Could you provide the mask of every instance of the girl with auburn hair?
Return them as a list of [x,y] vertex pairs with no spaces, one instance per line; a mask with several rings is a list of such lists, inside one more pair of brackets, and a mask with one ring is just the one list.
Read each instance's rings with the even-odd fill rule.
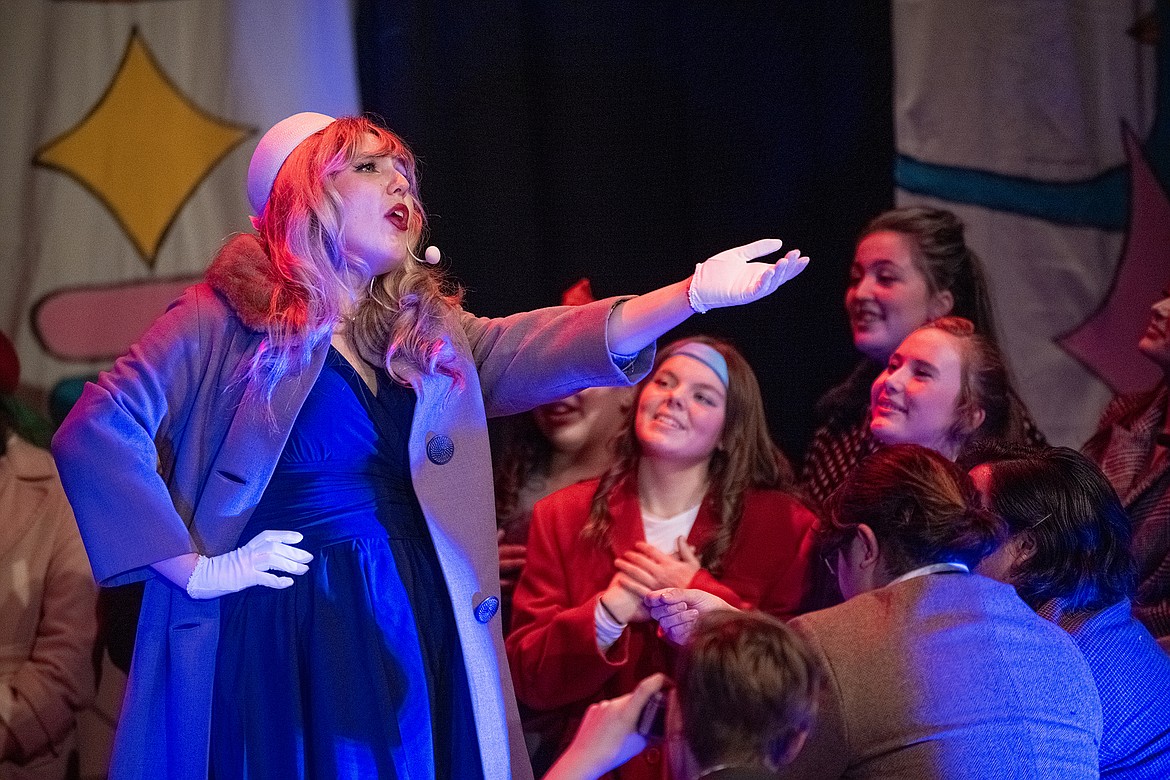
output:
[[[1007,373],[999,353],[990,341],[977,333],[970,321],[957,317],[943,317],[916,328],[891,353],[886,367],[871,385],[870,439],[875,447],[898,443],[915,444],[933,449],[953,461],[978,442],[1008,440],[1021,434],[1014,413]],[[836,582],[820,571],[816,583],[818,606],[829,606],[841,601]]]
[[590,386],[627,384],[645,375],[656,338],[697,311],[749,302],[768,294],[806,265],[797,251],[774,264],[748,262],[780,247],[772,238],[724,252],[698,265],[691,279],[636,297],[488,320],[463,311],[460,293],[434,267],[439,251],[422,247],[425,226],[413,156],[398,137],[366,118],[303,113],[279,122],[261,138],[248,168],[248,195],[258,233],[231,237],[210,267],[205,282],[188,289],[115,366],[87,388],[54,439],[54,451],[97,577],[104,585],[147,580],[137,644],[111,768],[111,777],[520,777],[530,776],[499,628],[499,577],[486,416],[515,413]]
[[915,329],[892,353],[886,367],[871,386],[870,431],[878,444],[910,443],[932,448],[952,460],[968,448],[982,441],[1010,440],[1023,435],[1014,412],[1007,373],[1000,354],[991,342],[977,333],[970,321],[957,317],[944,317]]
[[[812,499],[823,504],[862,458],[877,449],[869,427],[870,389],[900,343],[919,326],[948,315],[969,319],[975,332],[996,348],[996,336],[989,293],[979,258],[964,240],[964,225],[951,211],[920,206],[891,209],[875,217],[862,231],[857,244],[845,298],[854,344],[864,357],[846,380],[826,393],[817,404],[820,423],[807,450],[801,476],[802,485]],[[1013,391],[1008,393],[1014,415],[1029,441],[1043,443],[1043,436],[1028,417],[1025,407]]]
[[[554,711],[571,727],[591,703],[629,692],[648,673],[671,669],[674,650],[658,636],[641,598],[653,589],[695,587],[743,607],[755,607],[784,619],[800,613],[808,594],[814,515],[793,495],[791,469],[768,435],[758,383],[744,357],[727,342],[697,336],[663,348],[651,378],[642,384],[628,424],[616,443],[617,461],[602,478],[564,489],[535,504],[526,566],[515,593],[513,627],[507,643],[518,699],[535,710]],[[646,751],[617,772],[623,778],[658,777],[662,771],[659,751]]]
[[[815,723],[803,750],[779,775],[786,778],[886,778],[1095,778],[1102,717],[1089,668],[1066,634],[1031,611],[1009,587],[970,571],[1002,539],[1003,526],[995,516],[981,509],[972,482],[958,466],[937,452],[918,445],[898,444],[882,448],[862,461],[838,491],[824,530],[826,555],[847,601],[834,607],[800,616],[789,623],[808,643],[825,676]],[[649,609],[667,636],[685,640],[700,614],[720,608],[709,594],[669,590],[647,596]]]
[[1136,570],[1130,550],[1131,523],[1107,478],[1088,457],[1069,448],[1024,449],[998,447],[974,454],[971,475],[986,507],[1006,523],[1009,536],[1003,545],[980,564],[978,572],[1014,586],[1019,596],[1041,616],[1068,631],[1092,670],[1103,711],[1103,734],[1099,752],[1101,777],[1129,780],[1153,780],[1170,776],[1170,658],[1131,612]]

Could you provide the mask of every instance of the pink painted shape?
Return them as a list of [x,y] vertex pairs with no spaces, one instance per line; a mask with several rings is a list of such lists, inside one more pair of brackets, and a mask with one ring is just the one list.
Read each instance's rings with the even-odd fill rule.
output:
[[1170,201],[1147,162],[1134,135],[1126,127],[1124,135],[1131,179],[1130,223],[1123,251],[1109,295],[1098,310],[1074,330],[1057,339],[1057,343],[1076,358],[1119,394],[1146,390],[1162,376],[1157,368],[1137,351],[1136,345],[1147,325],[1151,305],[1162,297],[1161,292],[1170,277]]
[[185,288],[198,281],[198,277],[158,281],[133,282],[110,286],[70,288],[51,292],[39,302],[33,312],[34,331],[48,352],[59,359],[67,361],[88,361],[112,359],[122,354],[144,333],[147,328]]

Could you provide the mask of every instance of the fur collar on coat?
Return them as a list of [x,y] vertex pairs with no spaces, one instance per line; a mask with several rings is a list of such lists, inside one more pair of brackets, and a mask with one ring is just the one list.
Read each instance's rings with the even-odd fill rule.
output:
[[278,312],[284,312],[290,320],[305,322],[307,305],[302,293],[296,290],[289,279],[281,276],[256,234],[236,234],[224,245],[206,272],[206,280],[210,286],[225,297],[243,324],[252,330],[265,332],[275,323]]

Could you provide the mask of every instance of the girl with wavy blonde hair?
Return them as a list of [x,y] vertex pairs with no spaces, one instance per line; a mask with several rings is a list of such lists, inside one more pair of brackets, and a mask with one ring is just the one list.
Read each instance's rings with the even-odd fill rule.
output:
[[[273,324],[268,339],[249,364],[249,374],[268,397],[285,373],[304,366],[314,344],[332,335],[341,322],[363,361],[388,368],[396,356],[420,371],[460,375],[442,356],[441,318],[461,305],[462,291],[448,284],[439,269],[423,263],[420,254],[426,231],[426,215],[419,198],[416,165],[413,153],[398,136],[363,117],[340,118],[296,147],[282,166],[256,227],[287,294],[267,301]],[[396,160],[403,168],[408,187],[409,208],[406,237],[412,262],[402,264],[373,279],[363,289],[354,290],[354,280],[371,276],[365,260],[344,248],[343,203],[333,179],[362,155]]]

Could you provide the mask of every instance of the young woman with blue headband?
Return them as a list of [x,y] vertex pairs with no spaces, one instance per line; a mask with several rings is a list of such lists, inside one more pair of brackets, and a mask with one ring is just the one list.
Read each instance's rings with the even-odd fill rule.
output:
[[[591,703],[627,693],[647,674],[671,669],[674,649],[659,636],[642,599],[647,592],[663,588],[699,588],[742,607],[755,607],[784,619],[800,613],[808,592],[814,516],[792,493],[792,469],[769,437],[757,380],[743,356],[726,342],[700,337],[682,340],[663,349],[651,377],[643,383],[624,433],[617,441],[617,461],[603,477],[563,489],[536,504],[529,536],[527,563],[515,593],[513,623],[507,646],[518,698],[531,708],[559,714],[566,737]],[[658,778],[662,770],[659,751],[647,751],[617,770],[621,778]]]

